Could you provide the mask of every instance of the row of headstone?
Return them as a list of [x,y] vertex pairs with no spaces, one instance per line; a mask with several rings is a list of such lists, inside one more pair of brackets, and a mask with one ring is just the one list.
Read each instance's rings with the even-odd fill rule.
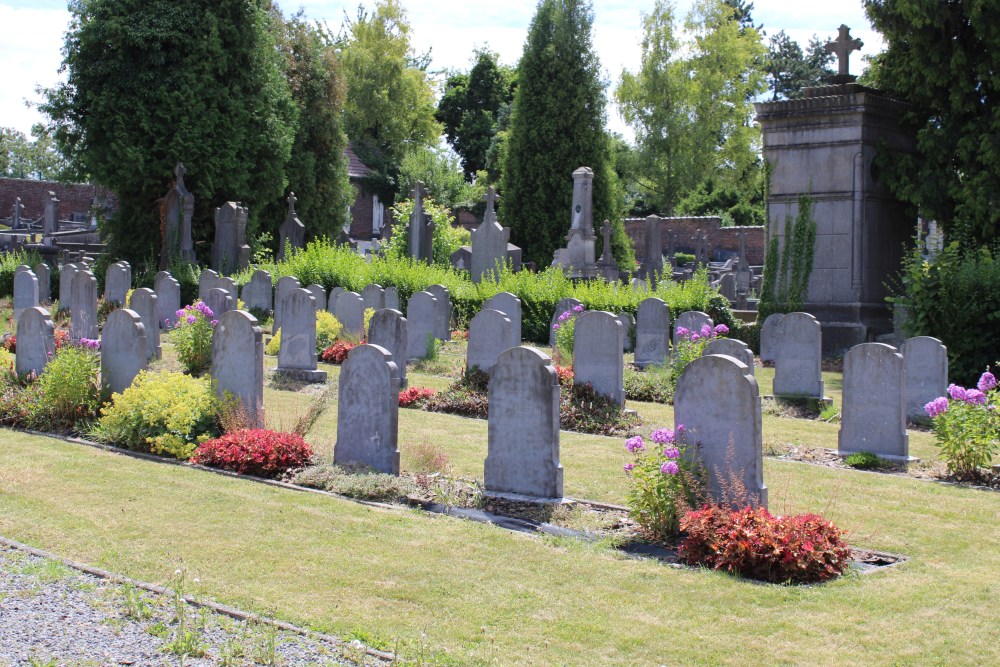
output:
[[276,373],[290,378],[307,382],[321,383],[326,381],[328,373],[317,369],[316,329],[316,298],[310,290],[298,288],[290,291],[285,295],[282,304],[283,320]]
[[105,302],[109,304],[116,304],[123,307],[126,303],[127,294],[132,284],[132,275],[131,268],[128,262],[120,261],[109,266],[106,271],[105,278]]
[[16,267],[13,279],[13,319],[16,324],[25,309],[38,306],[40,302],[39,280],[33,270],[25,265]]
[[[799,312],[785,314],[767,329],[768,343],[768,356],[773,356],[775,371],[773,390],[775,397],[823,399],[824,387],[821,371],[822,365],[822,334],[820,322],[811,314]],[[762,327],[762,351],[764,347],[764,331]],[[769,318],[763,323],[767,325]]]
[[159,271],[154,280],[154,291],[156,295],[157,315],[160,329],[171,329],[175,323],[177,311],[181,309],[181,295],[180,284],[168,271]]

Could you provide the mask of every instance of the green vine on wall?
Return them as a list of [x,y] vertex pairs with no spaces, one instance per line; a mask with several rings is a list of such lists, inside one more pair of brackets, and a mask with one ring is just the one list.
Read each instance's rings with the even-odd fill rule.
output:
[[766,252],[758,319],[762,320],[772,313],[799,311],[803,308],[808,291],[808,285],[813,266],[816,231],[816,224],[813,218],[814,200],[807,195],[801,195],[798,201],[798,212],[794,220],[789,214],[785,221],[785,243],[782,250],[776,234],[770,239]]

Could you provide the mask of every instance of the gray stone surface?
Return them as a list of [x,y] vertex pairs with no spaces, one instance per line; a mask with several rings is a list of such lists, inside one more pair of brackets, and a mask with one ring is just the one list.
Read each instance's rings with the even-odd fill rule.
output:
[[148,288],[139,288],[134,290],[129,301],[128,308],[139,315],[144,328],[147,345],[147,359],[159,358],[162,356],[159,321],[157,315],[158,309],[157,296],[155,292]]
[[719,284],[719,293],[731,302],[736,301],[736,277],[735,273],[727,273],[721,276]]
[[408,232],[408,248],[409,256],[417,263],[431,264],[433,257],[433,233],[435,226],[429,214],[425,214],[423,207],[423,198],[427,195],[422,182],[417,181],[409,198],[415,203],[407,226]]
[[498,222],[495,210],[496,195],[492,185],[488,190],[486,197],[487,205],[483,221],[471,234],[471,265],[470,276],[473,283],[478,283],[485,279],[495,280],[506,262],[507,248],[511,229],[502,227]]
[[754,356],[752,350],[742,341],[729,338],[720,337],[714,339],[707,344],[703,351],[703,355],[722,355],[732,357],[738,360],[747,366],[747,371],[751,376],[755,375],[755,371]]
[[331,289],[328,297],[328,301],[327,310],[335,315],[336,312],[336,304],[340,294],[345,292],[344,288],[338,286]]
[[571,278],[591,278],[597,276],[596,253],[595,247],[596,237],[593,224],[593,209],[592,198],[594,173],[589,167],[581,167],[573,172],[574,187],[572,200],[571,227],[566,238],[567,244],[563,258],[563,267]]
[[394,286],[385,287],[384,298],[384,309],[391,309],[401,311],[400,304],[401,306],[398,289]]
[[707,325],[711,328],[714,324],[710,316],[704,312],[698,311],[687,311],[678,315],[675,324],[672,340],[675,347],[678,343],[681,337],[677,334],[677,330],[683,328],[700,335],[703,327]]
[[131,288],[131,266],[126,262],[120,261],[108,266],[106,271],[104,299],[106,303],[122,306],[126,304],[128,290]]
[[563,470],[560,462],[559,403],[559,385],[556,371],[549,358],[538,350],[530,347],[516,347],[505,350],[494,367],[489,384],[488,451],[484,466],[485,491],[489,494],[516,494],[538,498],[557,499],[563,497]]
[[192,238],[192,220],[195,198],[186,188],[183,179],[187,169],[179,162],[175,167],[175,180],[162,201],[162,231],[160,265],[164,267],[169,266],[172,261],[179,260],[192,263],[196,261]]
[[217,283],[220,276],[217,272],[211,269],[203,269],[200,274],[199,279],[198,299],[206,303],[209,290],[217,287]]
[[292,254],[305,247],[305,226],[299,219],[295,209],[296,197],[292,191],[287,198],[288,208],[285,220],[279,228],[279,244],[277,256],[278,262],[286,258],[286,245]]
[[107,394],[120,393],[129,387],[139,372],[147,367],[148,352],[145,329],[139,314],[132,310],[120,307],[109,314],[102,333],[101,344],[101,378],[102,388]]
[[217,393],[223,399],[227,392],[240,400],[251,423],[259,427],[264,425],[263,405],[263,362],[264,354],[263,335],[256,318],[243,310],[231,310],[220,317],[213,333],[212,344],[212,364],[211,373]]
[[635,364],[641,368],[650,365],[660,365],[665,363],[669,354],[670,342],[670,311],[668,305],[661,299],[652,297],[643,300],[638,306],[636,328]]
[[511,323],[511,337],[509,347],[516,347],[521,345],[522,304],[519,298],[513,294],[508,292],[501,292],[488,299],[482,308],[496,310],[505,314]]
[[250,249],[246,242],[246,232],[248,217],[248,209],[237,202],[227,202],[222,206],[215,209],[215,238],[212,250],[212,268],[219,273],[228,275],[244,269],[249,265]]
[[323,286],[318,284],[311,284],[306,288],[313,296],[315,300],[314,305],[316,311],[325,309],[327,298],[326,292]]
[[365,309],[370,308],[375,311],[385,308],[385,291],[379,284],[369,284],[362,290],[361,295],[365,305]]
[[54,338],[54,324],[47,310],[41,307],[36,306],[24,309],[17,323],[16,334],[17,344],[16,349],[15,370],[18,376],[22,377],[32,373],[37,376],[42,374],[47,363],[55,351]]
[[452,307],[449,290],[445,287],[441,285],[436,284],[428,287],[424,290],[430,293],[436,298],[436,312],[434,330],[435,336],[441,341],[451,341],[451,327]]
[[774,362],[775,358],[780,324],[784,317],[783,313],[773,313],[767,317],[761,325],[760,338],[760,358],[762,362]]
[[60,271],[59,282],[59,310],[69,312],[71,312],[72,304],[72,280],[76,273],[81,267],[74,263],[64,264]]
[[622,324],[624,337],[623,351],[627,353],[635,350],[636,319],[629,313],[622,312],[617,314],[618,321]]
[[406,362],[408,355],[407,320],[399,310],[393,309],[382,309],[375,312],[369,323],[367,343],[379,346],[389,351],[396,363],[399,372],[401,389],[407,387]]
[[570,310],[577,305],[582,305],[582,302],[574,298],[570,297],[571,298],[564,298],[558,301],[550,321],[549,334],[549,345],[554,348],[555,344],[555,331],[552,326],[556,323],[558,318],[562,313]]
[[259,269],[252,274],[250,279],[242,288],[241,298],[247,310],[257,310],[263,312],[271,312],[273,307],[273,286],[271,276],[267,271]]
[[948,377],[948,363],[947,348],[936,338],[925,336],[908,338],[899,349],[904,358],[904,365],[906,408],[907,417],[913,420],[925,420],[929,418],[923,406],[938,397],[947,395]]
[[51,302],[51,268],[44,262],[39,262],[32,268],[38,280],[39,286],[39,304],[47,304]]
[[365,304],[361,296],[355,292],[343,292],[338,297],[336,305],[335,317],[342,324],[344,332],[355,336],[360,336],[363,332]]
[[70,296],[71,308],[70,336],[75,342],[82,338],[93,339],[98,339],[97,300],[97,279],[89,270],[79,270],[73,276]]
[[209,290],[205,303],[212,312],[214,319],[217,319],[223,314],[235,308],[235,304],[229,292],[221,287],[217,287]]
[[641,275],[648,281],[655,284],[659,275],[663,273],[664,266],[662,257],[663,253],[662,226],[663,219],[655,215],[649,215],[644,222],[645,231],[644,240],[644,259],[641,269]]
[[470,321],[468,341],[466,367],[470,370],[475,367],[485,372],[489,373],[502,353],[510,347],[512,325],[510,319],[502,312],[495,310],[485,309],[478,312]]
[[786,314],[782,319],[779,326],[775,351],[775,373],[773,388],[774,396],[822,398],[824,388],[821,374],[822,352],[822,336],[820,322],[808,313],[797,312]]
[[177,317],[176,313],[181,307],[180,283],[168,272],[162,271],[157,274],[154,284],[154,288],[157,296],[157,308],[159,324],[162,329],[172,329]]
[[35,273],[25,266],[25,270],[16,272],[13,277],[13,317],[15,324],[24,309],[34,307],[39,305],[39,282]]
[[226,276],[222,276],[218,278],[214,287],[225,290],[232,300],[232,306],[234,309],[237,305],[239,300],[239,288],[234,278]]
[[871,452],[885,458],[908,459],[908,436],[906,432],[906,399],[904,387],[904,358],[894,347],[880,343],[864,343],[851,348],[844,358],[843,385],[843,401],[837,451],[841,454],[863,451]]
[[327,381],[327,372],[317,370],[316,329],[316,299],[309,290],[299,288],[291,291],[285,296],[282,307],[283,321],[276,371],[280,374],[302,381],[318,383]]
[[407,322],[407,352],[408,360],[417,360],[427,358],[428,337],[434,335],[434,326],[437,310],[436,299],[431,293],[422,291],[413,294],[408,301],[406,314]]
[[718,503],[723,501],[722,482],[735,478],[741,479],[755,506],[767,506],[767,490],[763,477],[761,412],[761,400],[757,383],[744,364],[736,359],[726,356],[709,355],[698,358],[689,363],[678,381],[674,399],[675,423],[684,425],[686,430],[683,437],[691,452],[697,444],[697,453],[710,475],[709,493]]
[[400,381],[398,367],[389,351],[379,346],[368,344],[358,346],[351,350],[342,366],[339,381],[337,427],[337,440],[334,451],[334,460],[336,464],[361,463],[387,474],[398,475],[400,467],[400,454],[397,443]]
[[590,384],[598,394],[606,397],[619,405],[625,405],[625,394],[623,382],[623,342],[624,334],[622,325],[614,314],[603,311],[586,311],[577,318],[575,326],[573,359],[574,381],[576,385]]
[[272,333],[276,333],[280,329],[282,320],[282,303],[286,295],[292,290],[302,288],[298,279],[292,276],[282,276],[276,283],[274,295],[274,313],[272,329]]

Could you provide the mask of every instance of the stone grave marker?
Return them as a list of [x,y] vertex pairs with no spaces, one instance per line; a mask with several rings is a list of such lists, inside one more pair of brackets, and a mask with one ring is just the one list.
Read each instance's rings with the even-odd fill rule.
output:
[[15,372],[20,378],[32,374],[37,376],[42,374],[50,358],[55,352],[54,334],[55,328],[47,310],[38,306],[25,308],[17,322],[16,337],[17,343],[15,359]]
[[761,326],[760,337],[760,358],[762,362],[774,362],[780,324],[784,317],[783,313],[775,313],[770,315],[766,318]]
[[899,350],[904,359],[906,410],[907,418],[916,421],[925,421],[929,419],[924,406],[938,397],[947,395],[948,377],[948,363],[947,348],[936,337],[920,336],[907,339]]
[[134,290],[129,301],[128,308],[139,315],[144,328],[147,345],[147,359],[161,358],[162,354],[160,339],[160,329],[157,315],[158,309],[158,298],[156,293],[148,288],[139,288]]
[[364,302],[365,310],[370,308],[376,311],[380,310],[385,307],[385,291],[379,284],[369,284],[362,290],[361,295]]
[[98,338],[97,301],[97,281],[93,273],[87,270],[79,270],[73,277],[70,297],[71,309],[70,336],[75,341],[85,338],[94,340]]
[[212,364],[211,373],[218,397],[223,398],[227,392],[240,400],[251,424],[257,427],[263,427],[263,367],[264,349],[262,332],[255,317],[244,311],[231,310],[220,317],[213,333],[212,342]]
[[336,314],[336,303],[339,295],[345,292],[344,288],[338,286],[331,289],[328,298],[328,303],[327,310],[332,313]]
[[507,255],[507,247],[511,229],[502,227],[498,222],[495,210],[496,194],[492,186],[490,186],[485,197],[487,205],[483,221],[471,234],[471,267],[470,276],[473,283],[480,283],[484,278],[495,280],[505,264]]
[[384,295],[384,308],[388,309],[401,310],[400,305],[400,300],[398,290],[395,286],[390,286],[385,288]]
[[130,266],[127,262],[121,261],[110,265],[106,270],[105,285],[105,302],[109,304],[116,304],[123,307],[126,303],[128,290],[131,288],[131,270]]
[[16,323],[24,309],[34,307],[39,305],[39,282],[33,271],[29,268],[25,267],[24,271],[16,271],[13,277],[13,318]]
[[641,368],[651,365],[661,365],[665,363],[669,353],[670,339],[670,311],[668,305],[661,299],[653,297],[643,300],[639,305],[637,313],[636,334],[635,364]]
[[844,357],[843,386],[843,401],[838,439],[838,453],[842,455],[861,451],[870,452],[884,458],[908,460],[909,456],[906,428],[906,407],[904,359],[894,347],[881,343],[864,343],[852,347]]
[[248,218],[248,209],[237,202],[227,202],[222,206],[215,209],[215,238],[212,250],[212,269],[220,274],[232,274],[244,269],[249,265],[250,249],[246,242],[246,230]]
[[181,295],[179,282],[167,271],[161,271],[156,276],[154,286],[157,298],[157,318],[162,329],[172,329],[177,317],[176,313],[181,307]]
[[315,300],[314,305],[315,310],[323,310],[327,302],[327,297],[326,292],[322,285],[316,284],[311,284],[306,289],[311,293]]
[[549,346],[555,347],[555,331],[552,325],[556,324],[558,319],[561,314],[572,309],[578,305],[582,306],[582,302],[574,298],[564,298],[557,302],[555,310],[550,321],[549,334]]
[[511,338],[508,347],[516,347],[521,345],[522,304],[519,298],[513,294],[508,292],[501,292],[488,299],[482,308],[496,310],[505,314],[511,323]]
[[237,306],[239,299],[239,288],[234,278],[226,276],[222,276],[217,281],[214,288],[224,289],[232,300],[232,309]]
[[272,329],[272,333],[276,333],[280,330],[283,315],[282,310],[282,303],[287,294],[293,290],[302,288],[297,278],[290,276],[284,276],[278,279],[275,289],[274,298],[274,313]]
[[217,287],[209,290],[205,304],[213,314],[213,319],[217,320],[222,314],[234,309],[235,304],[229,292],[221,287]]
[[198,299],[203,302],[207,302],[208,293],[210,289],[217,287],[217,284],[220,277],[218,273],[210,269],[203,269],[199,277]]
[[563,470],[560,462],[559,439],[559,387],[557,373],[549,358],[538,350],[530,347],[513,347],[502,353],[493,369],[489,384],[488,430],[488,454],[483,468],[486,494],[515,494],[534,498],[561,499],[563,495]]
[[292,191],[287,199],[288,205],[288,209],[285,220],[279,228],[279,246],[277,256],[278,261],[284,260],[286,256],[286,244],[289,248],[289,252],[293,253],[305,247],[305,226],[299,219],[294,207],[298,200]]
[[684,440],[689,446],[689,452],[696,450],[710,477],[709,491],[714,501],[723,502],[722,483],[737,475],[756,506],[767,506],[767,489],[763,480],[761,400],[757,383],[744,363],[729,356],[709,355],[700,357],[690,362],[677,382],[675,397],[675,423],[685,425]]
[[407,322],[407,352],[408,360],[417,360],[426,358],[430,338],[434,337],[434,326],[437,312],[436,299],[431,293],[422,291],[413,294],[408,301],[406,314]]
[[343,292],[338,296],[335,315],[336,319],[343,325],[343,331],[348,334],[359,336],[363,334],[365,303],[359,293],[353,292]]
[[397,446],[400,379],[397,365],[388,350],[377,345],[367,344],[352,348],[342,366],[339,382],[337,430],[337,440],[334,451],[334,460],[336,464],[357,463],[368,465],[383,473],[398,475],[400,467],[400,453]]
[[64,311],[71,312],[72,304],[72,280],[76,273],[81,267],[74,263],[64,264],[60,271],[59,282],[59,310]]
[[321,383],[327,380],[327,371],[317,370],[316,330],[316,299],[310,291],[302,288],[290,291],[285,297],[282,308],[283,314],[283,321],[276,373],[293,379],[313,383]]
[[452,307],[449,290],[444,286],[435,284],[428,287],[424,290],[430,293],[436,298],[436,314],[434,330],[435,335],[439,340],[446,341],[451,341],[451,325]]
[[491,371],[500,355],[510,347],[512,325],[510,319],[503,313],[497,310],[485,309],[478,312],[470,321],[469,330],[466,367],[470,370],[475,367],[487,373]]
[[175,180],[161,202],[162,230],[160,266],[166,268],[174,258],[189,262],[195,261],[191,230],[195,196],[186,190],[183,179],[187,169],[179,162],[175,167]]
[[797,312],[786,314],[779,323],[775,354],[775,373],[773,388],[774,396],[823,398],[823,383],[821,374],[822,346],[821,326],[817,319],[808,313]]
[[575,326],[573,358],[574,384],[581,385],[589,383],[597,393],[620,405],[625,404],[625,394],[623,380],[623,340],[624,334],[622,326],[614,314],[603,311],[587,311],[578,316]]
[[719,293],[731,302],[735,302],[737,297],[736,290],[736,277],[734,273],[727,273],[720,277],[719,288]]
[[700,311],[687,311],[679,314],[676,321],[672,340],[675,347],[676,347],[681,338],[677,333],[679,329],[686,329],[691,332],[701,335],[702,328],[706,325],[711,329],[714,325],[713,321],[709,315]]
[[252,274],[250,281],[247,282],[242,289],[241,298],[244,303],[247,310],[256,310],[262,312],[268,312],[272,311],[272,282],[271,275],[266,271],[259,269]]
[[121,308],[111,312],[108,316],[102,333],[101,344],[101,376],[102,388],[107,394],[120,393],[129,387],[139,372],[147,367],[148,351],[145,330],[140,315],[131,309]]
[[423,199],[426,194],[423,184],[418,181],[411,193],[410,199],[415,203],[407,226],[408,230],[408,248],[409,256],[417,263],[431,264],[433,260],[433,231],[435,227],[430,215],[423,212]]
[[369,344],[380,346],[389,352],[396,363],[400,378],[400,389],[407,387],[406,366],[406,361],[408,357],[407,320],[399,310],[393,309],[382,309],[375,312],[369,323],[368,338]]
[[51,271],[49,266],[44,262],[39,262],[34,267],[33,271],[38,279],[39,289],[39,304],[48,304],[51,300]]
[[747,366],[747,371],[752,377],[755,373],[754,356],[752,350],[742,341],[729,338],[720,337],[714,339],[707,344],[703,351],[702,355],[722,355],[732,357],[736,359]]

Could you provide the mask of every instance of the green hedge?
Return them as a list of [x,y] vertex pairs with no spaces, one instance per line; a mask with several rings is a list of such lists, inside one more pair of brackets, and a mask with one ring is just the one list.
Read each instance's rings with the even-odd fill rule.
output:
[[4,297],[12,297],[13,293],[13,279],[16,268],[21,265],[33,267],[41,261],[41,256],[35,251],[16,250],[16,251],[0,254],[0,294]]

